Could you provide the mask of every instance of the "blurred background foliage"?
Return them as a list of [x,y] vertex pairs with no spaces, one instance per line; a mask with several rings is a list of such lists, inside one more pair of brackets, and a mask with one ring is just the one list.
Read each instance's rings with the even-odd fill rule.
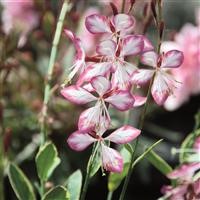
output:
[[[40,142],[39,129],[40,112],[42,107],[44,84],[46,77],[48,62],[57,18],[62,4],[62,0],[35,0],[35,9],[39,17],[39,24],[28,35],[27,41],[22,47],[18,48],[17,45],[19,37],[19,33],[15,30],[6,36],[3,31],[1,21],[0,36],[0,45],[1,101],[0,109],[4,134],[4,149],[7,160],[17,162],[29,178],[34,182],[38,179],[34,162],[34,158]],[[67,74],[68,67],[72,64],[74,51],[73,47],[68,39],[63,36],[59,45],[59,51],[53,75],[53,94],[50,100],[48,119],[49,137],[56,145],[61,159],[61,163],[51,178],[51,181],[47,187],[54,183],[63,183],[72,172],[80,168],[84,174],[91,149],[78,153],[71,150],[66,143],[66,138],[75,130],[78,117],[80,113],[85,108],[73,105],[64,100],[59,93],[59,88]],[[171,147],[179,147],[185,136],[191,132],[194,126],[194,115],[199,109],[200,96],[196,95],[178,109],[172,112],[167,111],[163,108],[159,108],[154,104],[151,105],[145,123],[143,135],[140,142],[147,146],[161,138],[165,140],[155,150],[174,167],[177,162],[177,157],[171,154]],[[143,160],[135,169],[132,178],[128,191],[127,199],[140,199],[145,200],[155,199],[160,196],[160,189],[163,184],[169,181],[149,164],[147,160]],[[199,0],[165,0],[163,10],[164,18],[166,23],[165,40],[171,39],[172,35],[180,30],[183,25],[188,22],[195,24],[195,10],[200,4]],[[65,26],[79,33],[83,22],[82,16],[88,8],[93,7],[103,13],[108,15],[111,13],[111,9],[100,1],[94,0],[77,0],[73,2],[73,6],[65,21]],[[107,191],[107,178],[100,173],[92,180],[89,190],[87,199],[104,199]],[[114,128],[123,123],[124,119],[124,113],[117,113],[113,109],[112,116]],[[7,200],[15,199],[16,198],[12,190],[7,177],[5,180],[5,195]],[[138,108],[133,110],[131,115],[130,124],[136,125],[141,109]],[[152,24],[148,30],[147,35],[154,41],[156,35],[155,28]],[[141,10],[134,10],[134,16],[139,19],[141,18]],[[2,13],[3,7],[0,8]]]

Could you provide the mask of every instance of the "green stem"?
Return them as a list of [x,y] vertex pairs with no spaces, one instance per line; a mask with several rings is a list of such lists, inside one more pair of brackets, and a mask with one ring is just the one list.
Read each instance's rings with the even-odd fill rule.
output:
[[93,146],[91,156],[88,162],[88,165],[85,179],[83,187],[81,196],[80,200],[85,200],[86,194],[88,188],[90,177],[91,169],[94,159],[95,156],[97,152],[99,145],[98,141],[97,143],[94,143]]
[[[127,189],[128,185],[132,172],[132,165],[135,159],[135,155],[136,151],[139,141],[139,137],[137,137],[133,152],[131,156],[130,164],[128,170],[127,175],[124,182],[121,194],[120,193],[120,197],[119,200],[123,200]],[[150,100],[151,94],[151,89],[155,75],[155,73],[151,80],[148,90],[147,95],[147,100],[144,106],[143,113],[142,111],[141,117],[139,123],[139,129],[142,130],[143,126],[146,113],[148,105]]]
[[107,198],[107,200],[112,200],[113,192],[114,191],[109,191]]
[[[46,142],[47,138],[47,131],[46,120],[47,116],[48,104],[50,99],[51,93],[51,84],[53,72],[54,67],[56,59],[58,48],[58,46],[60,39],[62,31],[64,20],[67,12],[70,8],[70,3],[69,5],[68,0],[64,0],[61,10],[58,20],[54,37],[52,44],[52,48],[51,50],[49,64],[48,66],[47,79],[45,83],[44,95],[43,106],[41,114],[40,135],[41,133],[41,146]],[[41,199],[45,192],[45,182],[41,180],[40,183],[40,185]]]
[[41,141],[41,145],[44,144],[47,138],[47,132],[46,121],[48,106],[49,100],[50,98],[51,84],[53,72],[54,67],[57,54],[58,45],[60,40],[63,24],[65,17],[65,16],[67,12],[70,8],[70,3],[69,5],[68,0],[64,0],[61,10],[60,15],[58,20],[56,29],[53,41],[52,46],[49,63],[48,67],[47,80],[45,84],[44,94],[43,107],[41,115],[41,123],[40,130],[42,137]]

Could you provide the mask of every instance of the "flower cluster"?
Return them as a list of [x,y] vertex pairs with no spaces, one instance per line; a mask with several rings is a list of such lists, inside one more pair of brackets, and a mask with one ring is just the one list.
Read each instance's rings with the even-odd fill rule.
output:
[[198,173],[197,173],[200,169],[200,164],[199,160],[200,156],[200,137],[197,137],[194,143],[193,147],[194,153],[199,156],[196,156],[198,159],[188,163],[183,163],[181,166],[170,173],[166,176],[170,179],[176,179],[177,183],[175,187],[173,186],[163,186],[162,190],[161,191],[164,195],[164,199],[175,200],[188,200],[193,199],[195,200],[200,199],[200,178]]
[[[99,147],[99,151],[101,155],[103,168],[109,171],[116,172],[121,172],[123,168],[123,162],[122,158],[118,152],[110,148],[107,141],[113,142],[117,144],[124,144],[130,142],[139,135],[141,131],[133,127],[126,125],[118,129],[105,138],[104,134],[111,124],[111,120],[109,110],[110,105],[120,111],[125,111],[144,104],[147,98],[132,93],[132,86],[143,85],[153,78],[154,80],[152,90],[152,94],[154,99],[157,104],[162,105],[170,94],[173,92],[176,82],[166,71],[167,68],[172,68],[179,67],[183,60],[183,55],[181,51],[174,50],[158,55],[153,51],[154,49],[150,41],[143,35],[130,34],[134,28],[135,20],[133,17],[126,14],[117,14],[110,18],[97,14],[93,14],[85,18],[85,25],[88,31],[92,34],[102,37],[102,39],[96,46],[96,51],[93,57],[87,56],[82,44],[81,39],[76,36],[72,31],[65,29],[65,34],[74,44],[76,51],[76,55],[75,60],[68,78],[69,82],[76,76],[76,84],[68,86],[64,86],[60,93],[69,101],[80,105],[94,102],[93,106],[82,112],[78,122],[78,130],[70,135],[67,141],[70,147],[77,151],[83,150],[93,142],[97,142]],[[131,63],[129,57],[135,57],[143,63],[152,69],[138,69],[136,64]]]

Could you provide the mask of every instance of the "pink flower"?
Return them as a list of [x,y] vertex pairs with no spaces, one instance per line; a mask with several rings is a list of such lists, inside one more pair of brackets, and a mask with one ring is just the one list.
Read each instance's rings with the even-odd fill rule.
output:
[[83,48],[82,43],[80,39],[80,38],[77,37],[74,33],[67,29],[64,30],[66,36],[73,42],[76,52],[75,60],[73,66],[70,67],[70,70],[72,70],[70,73],[68,77],[68,81],[72,81],[71,80],[77,73],[79,74],[83,72],[86,66],[85,59],[85,52]]
[[86,18],[86,22],[85,23],[87,30],[93,34],[99,34],[106,33],[116,37],[116,36],[119,37],[126,34],[130,29],[134,27],[135,21],[135,20],[132,16],[125,14],[121,13],[116,15],[111,19],[110,19],[107,17],[102,15],[96,14],[91,15]]
[[158,56],[154,51],[150,51],[143,54],[141,58],[141,62],[146,65],[151,66],[151,68],[147,69],[140,69],[135,71],[132,76],[132,82],[135,84],[140,86],[145,84],[150,81],[151,78],[155,75],[154,81],[151,90],[152,95],[155,101],[158,105],[162,105],[165,102],[169,95],[171,95],[176,84],[176,82],[171,75],[165,72],[166,68],[170,68],[169,69],[178,67],[182,64],[183,60],[183,53],[179,51],[175,50],[171,50]]
[[110,74],[110,72],[114,72],[112,74],[112,83],[113,87],[117,87],[123,89],[127,89],[130,85],[130,76],[136,68],[135,66],[125,61],[125,57],[130,55],[135,56],[139,54],[143,51],[144,46],[143,37],[141,36],[133,35],[129,35],[124,38],[118,43],[117,43],[113,40],[105,40],[101,42],[97,46],[96,50],[97,54],[97,57],[100,57],[103,62],[97,64],[93,64],[87,67],[86,69],[81,75],[78,81],[79,85],[86,81],[90,81],[91,78],[97,76],[101,75],[102,76],[106,76]]
[[20,38],[18,44],[19,47],[22,47],[25,43],[27,39],[27,35],[37,26],[39,22],[39,18],[37,13],[34,9],[34,4],[32,0],[22,1],[24,0],[17,0],[13,1],[1,0],[1,2],[4,8],[3,9],[2,15],[3,29],[6,34],[8,34],[13,30],[20,33]]
[[[200,93],[200,47],[199,49],[200,43],[200,23],[197,27],[191,24],[187,24],[185,25],[184,25],[180,32],[176,34],[173,42],[171,41],[164,42],[162,45],[162,50],[166,51],[167,50],[171,50],[175,48],[181,51],[183,51],[184,55],[184,61],[181,67],[182,68],[172,69],[170,71],[172,75],[173,75],[175,79],[179,80],[182,84],[175,90],[174,91],[174,96],[169,97],[164,106],[168,110],[174,110],[180,107],[181,105],[189,100],[190,96],[195,95]],[[187,36],[189,35],[190,37]]]
[[98,95],[97,97],[85,89],[81,87],[74,85],[65,88],[61,90],[61,94],[68,100],[74,103],[79,104],[85,104],[94,101],[96,102],[95,106],[90,108],[82,113],[79,120],[79,125],[78,125],[81,130],[90,128],[100,124],[107,128],[108,123],[109,125],[110,118],[106,104],[106,103],[110,103],[112,106],[121,111],[123,111],[127,110],[132,107],[133,107],[134,103],[134,101],[133,97],[130,93],[130,92],[126,90],[122,90],[114,89],[111,87],[111,83],[106,78],[101,76],[97,76],[92,79],[91,82],[93,89]]
[[186,164],[182,165],[177,169],[176,169],[167,175],[168,178],[173,179],[179,179],[181,182],[186,181],[190,181],[195,172],[200,169],[200,162],[198,162],[196,163]]
[[79,151],[81,151],[85,149],[91,144],[94,142],[98,142],[99,148],[98,150],[100,151],[102,163],[103,168],[108,171],[120,173],[123,169],[123,160],[120,154],[115,150],[109,147],[105,144],[105,141],[108,141],[113,142],[119,144],[124,144],[129,142],[136,138],[140,133],[141,131],[133,127],[129,126],[123,126],[112,133],[108,136],[104,138],[103,135],[105,131],[105,129],[101,129],[97,131],[92,130],[84,132],[82,131],[77,131],[71,134],[68,139],[67,142],[70,147],[74,150]]

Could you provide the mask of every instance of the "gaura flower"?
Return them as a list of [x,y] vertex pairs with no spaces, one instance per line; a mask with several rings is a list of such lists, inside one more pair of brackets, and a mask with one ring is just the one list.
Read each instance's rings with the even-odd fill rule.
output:
[[141,61],[142,63],[151,67],[150,69],[140,69],[135,71],[132,76],[132,82],[135,84],[140,86],[145,84],[150,81],[150,79],[155,75],[154,80],[151,91],[153,97],[155,101],[158,105],[162,105],[165,102],[169,95],[173,94],[173,89],[176,87],[177,81],[173,79],[173,77],[165,71],[167,67],[169,69],[178,67],[182,64],[183,60],[183,53],[180,51],[176,50],[172,50],[158,56],[154,51],[150,51],[145,53],[141,56]]
[[199,170],[200,168],[200,164],[199,162],[195,162],[197,163],[185,164],[181,165],[181,166],[173,171],[167,175],[168,178],[173,179],[177,179],[177,185],[176,187],[168,186],[163,186],[161,190],[161,191],[164,195],[165,200],[166,199],[173,200],[188,200],[192,199],[196,200],[200,198],[200,179],[194,180],[194,178],[195,172]]
[[99,34],[106,33],[116,37],[121,37],[122,35],[126,35],[127,32],[134,27],[135,21],[135,20],[132,16],[125,14],[121,13],[116,15],[111,19],[105,16],[97,14],[94,14],[87,17],[85,23],[86,27],[90,33],[95,34]]
[[108,141],[113,142],[117,144],[124,144],[129,142],[136,138],[140,133],[141,131],[133,127],[126,125],[111,133],[108,137],[103,137],[103,135],[105,131],[105,129],[101,129],[97,132],[96,130],[87,132],[88,131],[81,131],[79,130],[75,132],[70,135],[67,141],[68,145],[74,150],[77,151],[81,151],[85,149],[91,144],[94,142],[98,142],[99,146],[99,150],[101,155],[101,159],[102,165],[105,170],[118,173],[122,172],[123,168],[123,159],[121,155],[115,150],[107,146],[105,142]]
[[121,111],[123,111],[127,110],[132,107],[133,107],[134,103],[134,99],[130,92],[127,90],[121,90],[113,88],[112,87],[110,81],[106,79],[107,78],[100,76],[96,76],[98,77],[94,77],[91,81],[91,85],[96,93],[97,93],[97,96],[95,96],[91,93],[85,89],[76,85],[72,85],[61,90],[61,94],[68,100],[76,104],[84,104],[95,101],[96,102],[95,106],[88,109],[81,114],[79,120],[78,126],[80,130],[84,130],[89,128],[93,128],[98,125],[102,125],[106,128],[110,121],[110,117],[108,111],[108,107],[107,109],[106,103],[110,103],[112,106]]
[[73,66],[72,66],[69,68],[71,71],[68,77],[68,80],[66,81],[71,81],[71,80],[77,73],[79,74],[83,72],[86,66],[85,59],[85,52],[83,48],[81,40],[71,31],[67,29],[64,30],[66,36],[73,42],[76,52],[75,60]]
[[112,83],[113,87],[117,87],[121,89],[125,89],[129,87],[130,83],[131,75],[136,68],[133,64],[129,64],[131,63],[125,61],[125,57],[130,55],[135,56],[139,54],[143,51],[144,46],[143,37],[135,35],[129,35],[124,38],[118,43],[113,40],[105,40],[101,42],[97,46],[96,50],[97,54],[97,57],[100,57],[103,62],[101,62],[97,64],[93,64],[87,67],[86,69],[81,75],[78,81],[79,85],[90,80],[93,77],[101,75],[102,76],[109,76],[111,72],[112,74]]

